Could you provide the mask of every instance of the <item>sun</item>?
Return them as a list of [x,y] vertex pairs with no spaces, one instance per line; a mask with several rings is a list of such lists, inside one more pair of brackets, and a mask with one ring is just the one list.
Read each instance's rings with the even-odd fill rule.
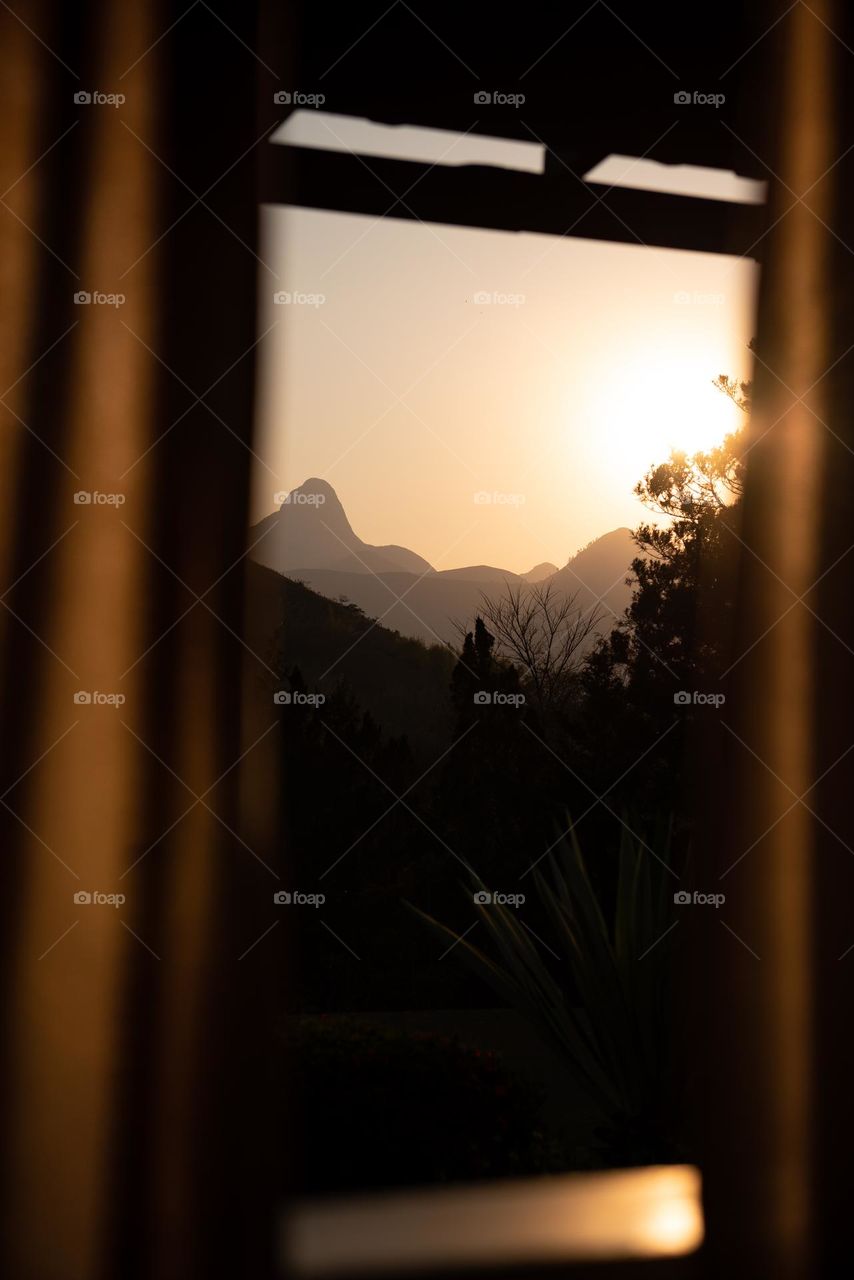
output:
[[596,472],[607,474],[609,484],[629,493],[650,467],[666,460],[674,449],[690,454],[714,446],[744,422],[744,414],[712,382],[722,370],[710,365],[707,352],[677,354],[650,350],[611,364],[606,375],[591,382],[584,407],[585,433],[583,453]]

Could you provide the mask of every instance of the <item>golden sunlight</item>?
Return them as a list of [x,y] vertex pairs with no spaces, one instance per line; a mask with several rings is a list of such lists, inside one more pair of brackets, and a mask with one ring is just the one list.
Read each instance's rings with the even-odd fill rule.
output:
[[[629,492],[650,467],[667,460],[672,450],[680,450],[690,454],[713,446],[744,422],[744,414],[712,383],[715,376],[724,372],[737,376],[741,371],[710,368],[708,350],[662,350],[652,347],[615,366],[612,359],[590,383],[583,408],[586,430],[584,444],[587,464],[611,484],[616,483]],[[578,463],[579,440],[576,434],[566,444],[574,466]]]

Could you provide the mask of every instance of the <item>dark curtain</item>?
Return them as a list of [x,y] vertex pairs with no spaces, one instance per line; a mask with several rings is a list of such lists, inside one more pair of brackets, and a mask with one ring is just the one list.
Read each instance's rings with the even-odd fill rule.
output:
[[763,156],[771,195],[759,302],[755,388],[741,552],[737,642],[732,657],[734,698],[725,711],[730,729],[718,787],[708,789],[703,872],[710,887],[726,893],[725,928],[710,919],[701,957],[705,975],[692,993],[705,1029],[703,1086],[699,1103],[706,1125],[704,1169],[710,1276],[830,1277],[837,1275],[850,1238],[850,1169],[854,1121],[854,750],[854,216],[854,111],[852,105],[854,26],[850,5],[818,0],[808,5],[784,6],[767,6],[768,31],[756,69],[756,110],[767,114],[769,126]]
[[43,1280],[269,1274],[274,1240],[273,1162],[280,1156],[267,1094],[268,1032],[275,1001],[277,934],[267,937],[277,872],[264,814],[241,814],[241,777],[248,766],[264,771],[266,746],[241,736],[241,677],[256,660],[240,638],[245,527],[252,442],[256,288],[276,288],[258,253],[256,169],[283,69],[254,2],[73,4],[36,0],[0,9],[2,170],[2,517],[0,521],[3,863],[0,933],[4,1059],[1,1098],[4,1275]]

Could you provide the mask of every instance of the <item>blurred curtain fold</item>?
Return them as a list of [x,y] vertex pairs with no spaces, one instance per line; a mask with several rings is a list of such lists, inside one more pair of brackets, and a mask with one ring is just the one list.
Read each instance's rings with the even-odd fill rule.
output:
[[[0,693],[2,700],[0,791],[4,871],[0,932],[4,1058],[0,1099],[3,1274],[34,1280],[270,1274],[272,1246],[272,1128],[264,1086],[276,937],[266,937],[277,874],[262,818],[247,829],[238,804],[240,770],[266,748],[241,739],[241,668],[260,661],[240,639],[243,559],[251,451],[257,282],[274,287],[257,247],[256,167],[278,84],[254,1],[187,4],[36,1],[0,11],[2,170],[2,507],[0,511]],[[95,895],[125,895],[118,906]]]
[[836,1275],[850,1234],[850,1166],[854,1122],[854,1038],[850,1032],[854,997],[854,717],[854,413],[854,167],[852,163],[854,12],[840,1],[817,0],[809,5],[771,5],[756,83],[756,109],[769,117],[763,159],[771,192],[758,313],[754,396],[740,557],[737,637],[729,678],[723,773],[709,783],[703,867],[707,888],[727,894],[719,919],[707,921],[695,999],[704,1025],[704,1080],[698,1103],[706,1129],[704,1169],[709,1274],[798,1280]]

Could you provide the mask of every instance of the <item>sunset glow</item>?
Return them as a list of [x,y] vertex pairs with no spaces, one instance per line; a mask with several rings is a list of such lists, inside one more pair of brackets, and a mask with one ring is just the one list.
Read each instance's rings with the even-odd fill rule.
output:
[[[275,508],[274,496],[315,476],[332,483],[360,537],[373,544],[404,544],[441,569],[484,563],[522,573],[542,560],[562,565],[579,547],[614,528],[635,527],[645,514],[632,489],[648,468],[666,459],[672,447],[691,451],[717,442],[739,422],[740,413],[711,383],[718,374],[750,378],[755,264],[741,259],[579,240],[477,231],[290,209],[264,211],[263,259],[274,275],[263,272],[260,412],[253,517],[257,521]],[[500,494],[500,501],[477,505],[475,493]],[[274,302],[279,290],[300,301]]]
[[[651,345],[595,378],[582,414],[590,427],[590,441],[582,443],[583,455],[593,474],[628,493],[650,466],[665,460],[673,449],[691,454],[715,445],[728,433],[744,423],[744,414],[722,393],[713,386],[706,353],[686,342],[686,350],[675,353]],[[578,457],[579,443],[577,431],[568,432],[567,451],[570,459]],[[574,417],[578,406],[569,406]]]

